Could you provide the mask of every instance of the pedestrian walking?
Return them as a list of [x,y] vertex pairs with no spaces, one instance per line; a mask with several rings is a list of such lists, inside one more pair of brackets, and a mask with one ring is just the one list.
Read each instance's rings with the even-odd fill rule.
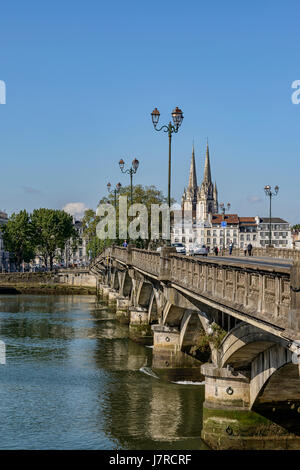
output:
[[214,249],[215,256],[218,256],[219,250],[217,246],[215,246]]
[[128,245],[127,240],[124,240],[123,245],[123,247],[127,247]]
[[253,248],[251,243],[249,243],[247,247],[248,255],[251,256],[252,256],[252,248]]
[[229,254],[230,256],[232,254],[233,246],[232,240],[229,245]]

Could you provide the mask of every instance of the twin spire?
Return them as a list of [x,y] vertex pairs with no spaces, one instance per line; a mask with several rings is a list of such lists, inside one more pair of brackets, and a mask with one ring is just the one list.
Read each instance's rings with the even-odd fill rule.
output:
[[204,182],[211,183],[211,174],[210,163],[209,150],[208,143],[207,141],[206,154],[205,164],[204,171]]
[[197,180],[196,173],[195,160],[194,149],[194,145],[193,143],[192,154],[191,164],[190,168],[189,179],[188,189],[192,190],[193,191],[197,189]]
[[[197,180],[196,173],[195,158],[194,149],[194,145],[193,143],[192,152],[192,156],[190,170],[189,175],[189,179],[188,190],[193,191],[197,190]],[[204,177],[203,182],[210,183],[212,183],[211,178],[210,159],[208,141],[207,143],[206,154],[204,170]],[[216,189],[216,182],[215,184],[215,191]]]

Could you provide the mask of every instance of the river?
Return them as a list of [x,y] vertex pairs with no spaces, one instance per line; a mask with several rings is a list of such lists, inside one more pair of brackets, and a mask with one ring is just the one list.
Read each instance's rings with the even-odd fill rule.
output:
[[128,326],[115,322],[114,313],[105,303],[94,296],[48,295],[0,295],[0,339],[6,344],[6,364],[0,364],[0,419],[1,425],[0,449],[80,449],[177,450],[208,449],[200,438],[202,423],[202,406],[204,399],[204,386],[172,383],[158,379],[151,371],[152,349],[135,343],[128,339]]

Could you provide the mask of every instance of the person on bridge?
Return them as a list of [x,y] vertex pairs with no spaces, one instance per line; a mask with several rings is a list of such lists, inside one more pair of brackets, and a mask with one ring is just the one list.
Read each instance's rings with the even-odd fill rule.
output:
[[249,243],[247,247],[248,255],[251,256],[252,256],[252,248],[253,248],[251,243]]
[[229,255],[233,254],[232,253],[233,247],[233,242],[231,241],[229,245]]
[[219,250],[217,246],[215,246],[213,250],[215,254],[215,256],[219,256],[218,255]]
[[127,240],[124,240],[123,245],[123,247],[127,247],[128,245]]

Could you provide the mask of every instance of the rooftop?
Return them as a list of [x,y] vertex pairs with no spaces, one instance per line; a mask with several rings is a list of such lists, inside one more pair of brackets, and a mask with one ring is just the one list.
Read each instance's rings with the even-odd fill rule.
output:
[[[288,224],[288,222],[280,218],[271,218],[271,223],[283,223]],[[270,223],[270,218],[268,218],[262,217],[264,218],[260,218],[260,223]]]

